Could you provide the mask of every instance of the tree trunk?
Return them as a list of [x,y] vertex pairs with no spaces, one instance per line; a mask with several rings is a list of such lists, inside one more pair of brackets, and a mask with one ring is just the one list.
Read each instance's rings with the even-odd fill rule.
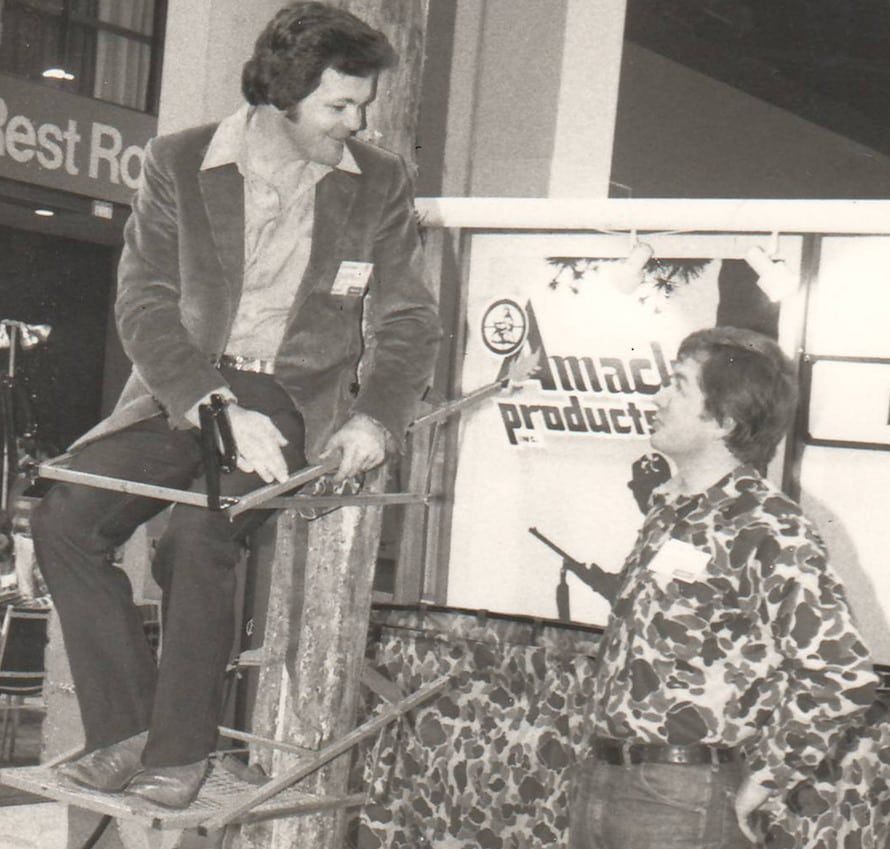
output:
[[413,173],[416,166],[416,144],[426,32],[426,25],[429,0],[338,0],[332,4],[351,12],[385,34],[393,46],[399,58],[398,64],[380,74],[376,98],[367,109],[367,127],[359,136],[401,155]]
[[[306,748],[308,756],[354,729],[361,671],[365,653],[374,569],[380,534],[381,507],[345,507],[311,522],[307,528],[290,511],[279,517],[261,671],[253,723],[253,733]],[[346,816],[341,812],[283,818],[241,828],[241,849],[294,849],[298,847],[341,849],[344,839]],[[298,784],[301,790],[334,797],[346,794],[350,754],[344,754]],[[278,775],[294,763],[294,756],[257,746],[254,759],[271,775]],[[370,476],[364,491],[378,491],[384,475],[380,471]]]

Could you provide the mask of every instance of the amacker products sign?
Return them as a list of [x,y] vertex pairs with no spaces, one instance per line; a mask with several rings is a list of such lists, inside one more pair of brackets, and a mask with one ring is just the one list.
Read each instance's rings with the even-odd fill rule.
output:
[[24,182],[120,203],[129,203],[140,177],[146,142],[156,133],[157,119],[152,116],[0,74],[0,176]]
[[[517,360],[532,364],[534,373],[512,392],[504,392],[464,413],[461,418],[448,579],[448,605],[555,619],[559,614],[556,598],[563,558],[539,538],[540,533],[573,558],[618,572],[633,543],[643,517],[630,484],[633,466],[653,451],[649,443],[656,394],[669,376],[679,343],[688,332],[717,323],[721,259],[709,259],[705,243],[699,260],[683,260],[694,273],[672,284],[661,282],[627,296],[610,285],[602,269],[627,243],[583,234],[476,234],[473,238],[467,297],[467,339],[461,378],[464,395],[505,375]],[[571,620],[604,625],[609,607],[571,573],[568,577]]]
[[[644,349],[629,357],[594,354],[578,354],[552,355],[548,353],[536,322],[533,306],[530,301],[524,309],[536,337],[541,339],[537,352],[537,368],[529,380],[529,390],[541,393],[539,402],[532,403],[518,400],[498,400],[498,405],[508,442],[513,445],[535,443],[546,433],[589,437],[640,438],[650,435],[654,410],[648,400],[669,378],[669,366],[661,343],[653,340]],[[521,311],[519,304],[513,304],[514,309]]]

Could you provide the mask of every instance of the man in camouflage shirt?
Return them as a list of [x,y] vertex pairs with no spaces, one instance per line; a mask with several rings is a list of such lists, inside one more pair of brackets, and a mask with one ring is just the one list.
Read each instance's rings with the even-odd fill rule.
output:
[[777,345],[762,335],[729,327],[694,332],[682,342],[670,385],[660,392],[651,445],[672,459],[674,478],[655,490],[639,536],[620,576],[599,572],[598,589],[613,605],[597,664],[592,709],[594,729],[593,756],[578,766],[571,785],[571,849],[734,849],[758,844],[751,815],[773,796],[773,803],[815,769],[838,741],[847,724],[874,701],[876,679],[867,652],[854,625],[839,580],[827,564],[825,546],[798,506],[761,476],[790,423],[795,406],[794,375]]

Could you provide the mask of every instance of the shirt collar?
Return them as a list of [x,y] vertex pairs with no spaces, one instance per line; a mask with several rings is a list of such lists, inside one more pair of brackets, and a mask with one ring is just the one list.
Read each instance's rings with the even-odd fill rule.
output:
[[673,478],[658,486],[653,491],[652,503],[660,506],[672,501],[688,500],[693,501],[702,499],[714,505],[735,496],[744,489],[750,488],[751,483],[757,483],[763,478],[753,465],[744,463],[737,466],[704,491],[697,493],[685,493],[679,491]]
[[[242,175],[246,175],[249,168],[264,176],[276,174],[282,166],[300,161],[289,154],[288,146],[278,144],[280,138],[277,134],[285,131],[279,121],[286,121],[281,112],[274,107],[255,107],[245,103],[236,112],[222,120],[213,135],[202,162],[201,171],[229,164],[235,164]],[[342,159],[335,169],[361,175],[361,170],[347,143],[344,147]],[[250,132],[253,117],[258,109],[267,109],[264,124],[273,128],[272,134]],[[329,167],[313,163],[316,167],[333,170]]]

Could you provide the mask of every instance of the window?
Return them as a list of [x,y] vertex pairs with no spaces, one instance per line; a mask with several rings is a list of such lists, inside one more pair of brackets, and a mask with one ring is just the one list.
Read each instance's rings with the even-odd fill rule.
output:
[[19,76],[75,93],[146,112],[157,113],[166,0],[0,0],[0,71]]

